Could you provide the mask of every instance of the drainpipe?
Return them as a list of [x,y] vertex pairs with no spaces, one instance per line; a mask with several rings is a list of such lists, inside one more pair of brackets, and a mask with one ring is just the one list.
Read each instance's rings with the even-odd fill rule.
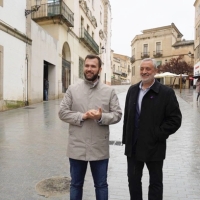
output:
[[25,106],[28,106],[29,105],[28,98],[28,54],[26,54],[26,93],[25,102]]

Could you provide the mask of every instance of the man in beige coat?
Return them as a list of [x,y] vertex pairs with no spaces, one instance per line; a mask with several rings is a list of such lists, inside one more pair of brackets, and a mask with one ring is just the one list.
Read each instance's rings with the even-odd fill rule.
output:
[[82,200],[84,179],[88,163],[89,161],[94,183],[97,200],[108,200],[108,195],[107,172],[109,156],[109,125],[114,124],[120,121],[122,114],[117,96],[113,88],[100,82],[99,75],[102,69],[101,66],[101,59],[95,55],[88,55],[85,59],[84,73],[85,79],[81,82],[70,86],[67,91],[61,103],[59,114],[60,119],[69,124],[69,135],[67,151],[67,156],[69,157],[71,178],[70,193],[70,200]]

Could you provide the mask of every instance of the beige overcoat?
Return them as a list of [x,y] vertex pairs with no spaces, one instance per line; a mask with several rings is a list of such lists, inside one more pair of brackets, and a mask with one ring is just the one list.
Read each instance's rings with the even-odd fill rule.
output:
[[[61,120],[69,124],[69,134],[67,152],[67,156],[70,158],[88,161],[101,160],[109,158],[109,125],[114,124],[120,121],[122,114],[117,95],[116,96],[115,90],[111,87],[104,84],[99,81],[95,86],[89,81],[84,80],[80,82],[69,87],[60,105],[59,116]],[[100,122],[92,119],[82,120],[83,113],[91,109],[97,109],[102,107],[102,117]]]

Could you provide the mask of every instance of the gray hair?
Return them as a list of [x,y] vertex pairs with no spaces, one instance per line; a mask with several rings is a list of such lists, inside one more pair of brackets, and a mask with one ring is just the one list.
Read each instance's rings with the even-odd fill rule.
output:
[[152,62],[155,69],[157,69],[157,61],[154,59],[150,58],[146,58],[142,60],[140,66],[143,62],[150,61]]

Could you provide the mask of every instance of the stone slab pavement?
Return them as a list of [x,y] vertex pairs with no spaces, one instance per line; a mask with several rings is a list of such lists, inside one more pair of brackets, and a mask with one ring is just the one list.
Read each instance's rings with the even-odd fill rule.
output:
[[[0,113],[0,200],[45,200],[46,198],[37,194],[35,187],[38,182],[55,176],[70,177],[69,172],[69,164],[66,155],[66,147],[68,131],[68,125],[59,120],[58,115],[59,105],[61,100],[51,100],[53,101],[43,102],[26,107]],[[173,135],[168,140],[167,156],[164,165],[164,200],[200,200],[200,115],[199,102],[196,102],[196,94],[194,90],[188,90],[184,89],[181,93],[175,89],[183,116],[183,122],[181,128]],[[129,200],[129,196],[126,169],[126,158],[124,155],[124,146],[119,145],[121,140],[123,118],[119,123],[110,127],[110,140],[112,143],[110,146],[110,153],[111,157],[109,163],[108,175],[109,191],[109,200]],[[89,169],[85,177],[84,194],[83,200],[95,200],[95,196],[92,177]],[[118,95],[122,109],[124,109],[124,103],[127,90],[129,86],[114,86]],[[144,200],[147,200],[148,184],[148,172],[145,167],[143,179],[143,192]],[[55,197],[49,197],[50,200],[69,200],[69,194]]]

